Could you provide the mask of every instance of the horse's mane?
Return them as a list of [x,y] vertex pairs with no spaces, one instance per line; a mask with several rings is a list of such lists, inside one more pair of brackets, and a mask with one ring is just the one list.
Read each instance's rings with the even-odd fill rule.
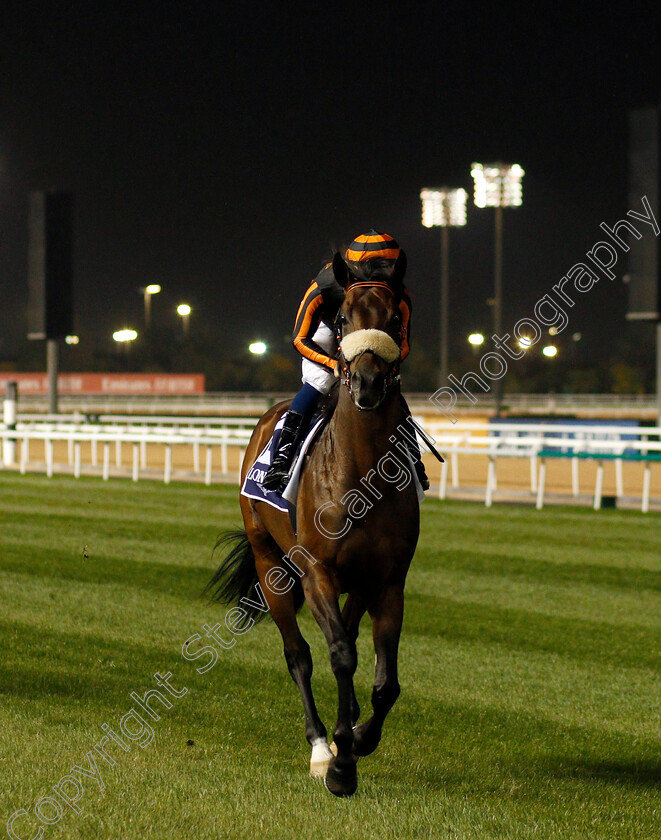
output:
[[393,280],[394,270],[394,265],[392,260],[382,259],[373,259],[355,263],[353,262],[348,265],[352,275],[362,282],[385,282],[389,283]]
[[404,289],[403,279],[406,272],[407,263],[405,253],[402,251],[397,261],[381,258],[377,258],[356,262],[345,262],[349,271],[359,282],[374,283],[384,282],[391,287],[397,299],[401,299]]

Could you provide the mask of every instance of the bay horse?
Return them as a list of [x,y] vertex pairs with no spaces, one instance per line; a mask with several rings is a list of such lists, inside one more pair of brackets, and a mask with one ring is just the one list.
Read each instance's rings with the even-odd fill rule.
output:
[[[413,467],[398,450],[405,451],[397,429],[405,417],[398,376],[401,336],[399,301],[406,261],[403,251],[395,264],[371,260],[349,269],[339,253],[333,260],[334,274],[346,294],[336,322],[341,351],[338,363],[339,392],[332,416],[316,441],[301,477],[297,500],[297,534],[292,527],[288,514],[260,501],[239,497],[245,530],[220,536],[218,544],[234,545],[207,587],[215,600],[249,606],[245,612],[255,620],[269,612],[283,637],[285,660],[303,701],[307,739],[311,746],[310,775],[324,777],[327,789],[337,796],[351,796],[357,788],[356,758],[372,753],[379,744],[385,719],[400,693],[397,670],[398,647],[403,616],[405,578],[419,537],[419,503]],[[326,729],[317,712],[311,686],[313,665],[310,649],[299,628],[295,612],[306,600],[326,639],[338,691],[337,721],[333,734],[336,754],[329,748]],[[370,614],[376,658],[371,718],[357,726],[360,712],[352,680],[357,666],[356,640],[363,613]],[[260,419],[248,444],[242,468],[242,483],[289,404],[280,402]],[[283,559],[298,573],[290,577],[283,572]],[[341,610],[338,596],[348,594]]]

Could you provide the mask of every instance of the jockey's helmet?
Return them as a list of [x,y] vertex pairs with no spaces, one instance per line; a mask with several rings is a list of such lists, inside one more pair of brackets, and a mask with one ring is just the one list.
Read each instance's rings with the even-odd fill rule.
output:
[[371,229],[366,233],[360,235],[354,239],[345,254],[345,261],[356,263],[374,259],[390,260],[394,261],[399,257],[401,250],[398,244],[392,236]]

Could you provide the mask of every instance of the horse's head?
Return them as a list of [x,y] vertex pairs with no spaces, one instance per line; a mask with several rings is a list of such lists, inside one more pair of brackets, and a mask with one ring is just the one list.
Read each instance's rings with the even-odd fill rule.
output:
[[355,405],[361,410],[374,410],[381,405],[390,386],[398,380],[402,333],[402,323],[399,305],[403,288],[402,282],[406,267],[406,258],[403,250],[396,261],[374,259],[348,266],[340,254],[336,254],[332,265],[337,282],[345,289],[345,299],[339,312],[336,326],[341,351],[339,371]]

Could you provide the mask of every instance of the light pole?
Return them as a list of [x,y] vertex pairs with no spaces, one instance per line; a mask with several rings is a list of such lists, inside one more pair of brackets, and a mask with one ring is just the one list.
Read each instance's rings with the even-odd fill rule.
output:
[[462,188],[439,187],[441,188],[422,188],[420,195],[422,202],[422,225],[428,228],[437,226],[441,228],[441,302],[440,313],[441,319],[440,330],[441,334],[440,357],[440,385],[443,386],[447,381],[449,369],[449,227],[463,227],[466,223],[466,208],[467,192]]
[[142,290],[144,297],[144,314],[145,328],[148,332],[151,326],[151,296],[161,292],[161,286],[157,284],[149,284]]
[[[478,208],[495,207],[494,294],[493,311],[494,335],[501,337],[502,329],[502,236],[503,222],[502,211],[503,207],[518,206],[522,205],[522,190],[521,179],[525,173],[520,165],[499,162],[490,164],[472,163],[471,174],[474,180],[474,203]],[[494,382],[494,394],[496,406],[496,416],[500,416],[503,390],[501,378]]]
[[177,306],[177,313],[181,316],[182,320],[182,325],[184,338],[188,336],[190,315],[192,310],[190,305],[183,303]]
[[124,348],[126,364],[128,369],[128,362],[131,343],[137,338],[138,334],[135,330],[128,328],[123,328],[125,329],[118,330],[113,333],[113,339],[117,342],[119,346]]

